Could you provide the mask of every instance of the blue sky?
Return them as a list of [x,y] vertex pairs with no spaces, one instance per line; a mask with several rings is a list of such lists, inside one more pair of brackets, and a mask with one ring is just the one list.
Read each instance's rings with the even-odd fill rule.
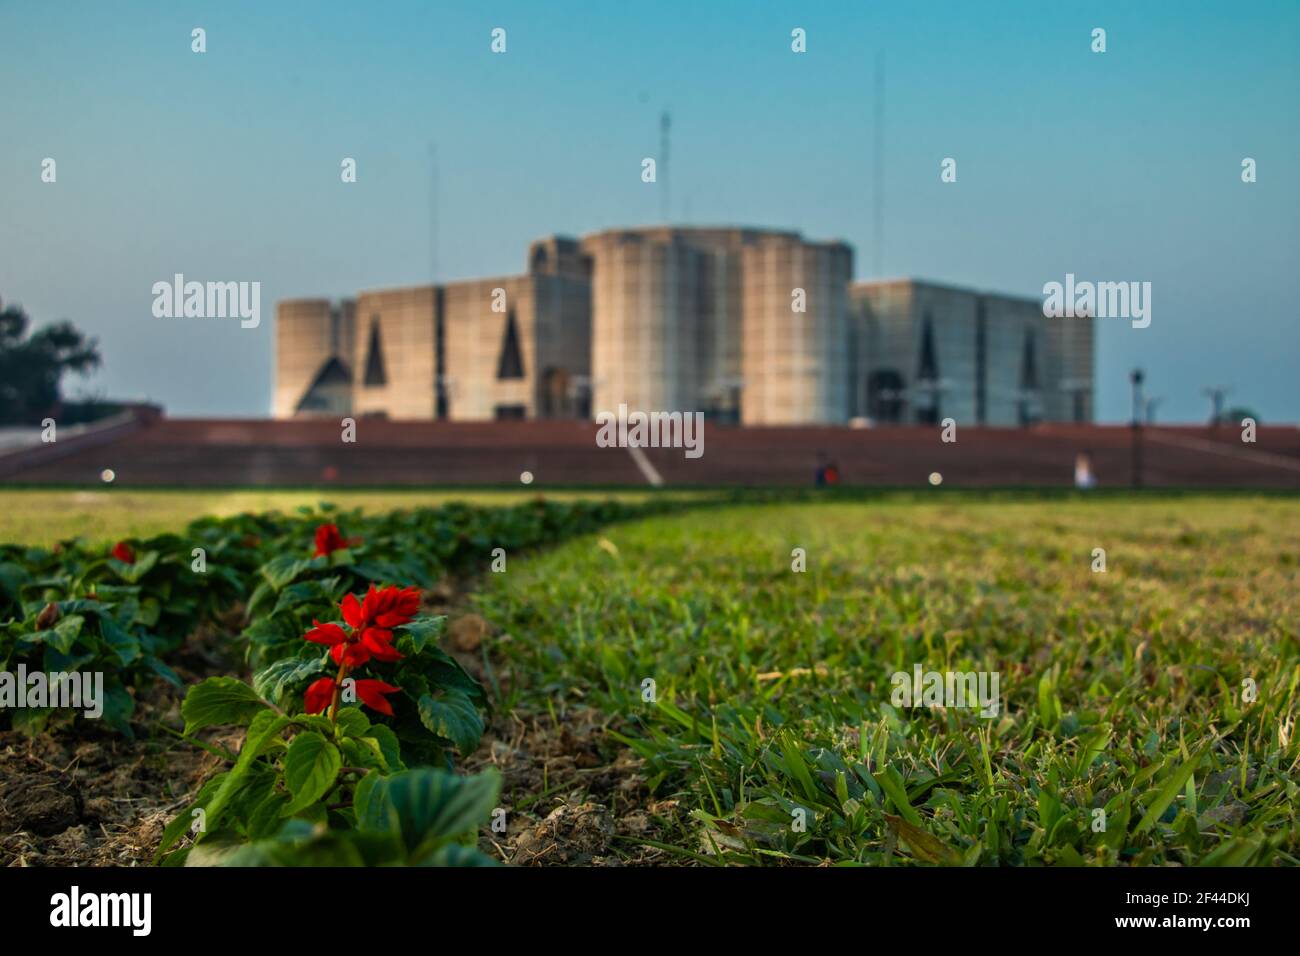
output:
[[[884,272],[1039,296],[1044,282],[1078,279],[1152,281],[1152,326],[1103,321],[1097,342],[1098,418],[1127,418],[1129,367],[1144,365],[1163,421],[1201,421],[1209,411],[1202,385],[1233,384],[1232,403],[1250,406],[1267,422],[1300,421],[1300,168],[1300,4],[1216,2],[765,2],[269,3],[0,3],[0,299],[22,303],[38,323],[67,317],[101,339],[106,367],[82,388],[163,402],[171,414],[266,415],[270,409],[274,301],[427,281],[431,275],[428,145],[436,140],[440,168],[438,272],[441,279],[519,273],[531,238],[659,220],[659,193],[640,181],[640,158],[657,154],[659,113],[672,111],[671,219],[798,228],[812,238],[842,238],[855,245],[857,277],[873,278],[873,89],[877,54],[885,61]],[[178,272],[200,280],[261,281],[263,325],[153,319],[151,285]],[[1248,155],[1258,162],[1258,183],[1242,184],[1239,164]],[[342,157],[358,159],[358,183],[340,183]],[[508,53],[489,52],[491,28],[507,29]],[[957,159],[958,183],[940,183],[939,162]],[[208,53],[190,52],[190,30],[207,29]],[[790,53],[792,28],[807,30],[808,53]],[[1107,53],[1089,51],[1092,28],[1107,29]],[[40,183],[40,163],[56,158],[58,183]]]

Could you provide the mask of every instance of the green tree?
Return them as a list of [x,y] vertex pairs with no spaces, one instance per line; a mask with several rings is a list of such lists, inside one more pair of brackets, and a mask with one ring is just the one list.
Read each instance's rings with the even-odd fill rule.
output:
[[85,374],[101,364],[97,341],[88,338],[68,321],[51,324],[29,334],[30,319],[21,307],[11,305],[0,309],[0,424],[13,425],[39,424],[42,418],[57,410],[60,399],[60,382],[66,372]]

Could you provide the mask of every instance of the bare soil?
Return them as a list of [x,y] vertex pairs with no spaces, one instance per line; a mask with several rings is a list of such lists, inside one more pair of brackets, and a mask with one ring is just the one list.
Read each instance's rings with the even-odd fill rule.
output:
[[[159,724],[181,727],[179,708],[184,691],[159,680],[138,696],[132,721],[133,739],[86,721],[54,728],[33,737],[11,730],[0,731],[0,866],[148,866],[166,824],[193,796],[202,782],[218,769],[219,759],[165,731]],[[212,651],[217,636],[212,632],[195,635],[173,663],[183,682],[197,681],[211,673],[229,673]],[[205,737],[224,746],[237,748],[241,733]]]
[[[150,866],[165,825],[193,799],[204,782],[221,768],[222,760],[163,729],[182,727],[179,709],[183,691],[159,681],[137,696],[133,739],[85,722],[49,730],[32,738],[15,731],[0,731],[0,866]],[[462,764],[466,773],[494,766],[504,775],[501,802],[506,815],[484,831],[480,849],[504,863],[519,865],[650,865],[681,862],[643,840],[655,840],[677,818],[675,801],[655,801],[648,791],[639,758],[608,736],[606,719],[592,708],[558,708],[554,717],[545,709],[494,713],[478,751]],[[488,667],[494,667],[492,648],[498,637],[483,618],[467,612],[463,588],[445,583],[426,597],[434,612],[449,614],[448,649],[489,688]],[[218,652],[226,640],[214,630],[194,635],[173,664],[186,684],[240,670]],[[238,751],[243,731],[209,734],[203,738],[229,751]],[[494,670],[491,677],[507,687],[514,677],[508,670]]]

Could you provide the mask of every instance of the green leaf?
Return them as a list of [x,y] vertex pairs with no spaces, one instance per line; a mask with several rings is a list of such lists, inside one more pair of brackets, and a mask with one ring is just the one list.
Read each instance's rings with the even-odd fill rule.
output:
[[481,707],[487,707],[486,694],[482,685],[465,671],[458,662],[436,646],[428,646],[417,654],[413,651],[409,641],[403,639],[398,646],[408,657],[399,664],[394,676],[393,682],[406,689],[414,699],[432,689],[459,690]]
[[287,698],[296,693],[298,686],[309,678],[325,671],[329,653],[325,652],[309,658],[293,657],[284,658],[272,663],[255,674],[253,680],[253,687],[258,695],[283,707]]
[[207,815],[206,824],[210,831],[215,831],[219,816],[247,778],[253,762],[269,740],[292,723],[292,719],[278,714],[268,709],[262,709],[254,715],[248,729],[243,746],[235,763],[218,790],[204,807]]
[[369,744],[372,740],[390,773],[405,769],[401,756],[400,747],[397,735],[388,726],[377,724],[369,728],[366,736],[360,739]]
[[1099,729],[1081,744],[1075,769],[1075,777],[1083,777],[1094,762],[1104,752],[1112,734],[1111,727],[1107,725]]
[[463,756],[468,756],[477,746],[484,729],[483,719],[473,701],[460,690],[446,690],[438,697],[427,694],[421,696],[418,703],[420,718],[425,727],[437,735],[452,741]]
[[21,733],[28,737],[35,737],[44,730],[53,712],[52,708],[44,708],[24,707],[12,711],[10,718],[12,729]]
[[385,829],[386,825],[383,816],[383,812],[378,809],[376,805],[372,805],[370,799],[374,792],[374,788],[382,776],[375,770],[371,770],[355,785],[353,793],[353,803],[354,817],[361,828],[363,819],[373,814],[379,825],[371,829]]
[[921,818],[915,809],[909,803],[903,779],[897,770],[891,766],[886,766],[880,773],[876,774],[874,778],[906,822],[915,827],[919,827],[921,823]]
[[1055,729],[1059,721],[1061,712],[1060,703],[1056,693],[1053,673],[1049,671],[1043,674],[1038,685],[1038,702],[1040,723],[1047,730]]
[[[285,587],[280,593],[271,613],[272,616],[312,603],[324,603],[328,601],[329,594],[320,581],[308,580]],[[332,609],[320,611],[319,616],[327,619],[337,612]]]
[[1237,837],[1226,841],[1200,861],[1199,866],[1209,867],[1213,866],[1242,867],[1247,865],[1264,844],[1263,840],[1244,837]]
[[358,828],[364,832],[399,832],[406,847],[416,858],[422,858],[440,846],[472,832],[489,819],[497,802],[500,786],[500,775],[494,768],[472,777],[462,777],[443,771],[425,768],[400,773],[387,777],[373,776],[373,783],[358,787],[357,804]]
[[188,735],[201,728],[212,726],[247,724],[256,715],[267,708],[267,704],[253,689],[238,679],[227,677],[211,677],[190,689],[183,701],[181,711],[186,723],[184,733]]
[[886,822],[908,846],[916,857],[926,862],[951,866],[959,865],[961,861],[960,854],[920,827],[900,817],[885,814]]
[[288,585],[301,573],[311,567],[312,561],[308,559],[297,558],[291,555],[283,555],[273,559],[265,564],[261,569],[262,575],[274,590],[279,591]]
[[399,865],[405,862],[404,848],[394,836],[387,834],[359,833],[355,831],[318,831],[302,820],[288,820],[274,836],[215,855],[212,861],[226,866],[346,867]]
[[100,625],[100,631],[104,640],[113,651],[123,666],[129,665],[140,656],[141,651],[139,639],[127,631],[110,618],[106,616],[101,618]]
[[370,730],[371,724],[369,719],[359,706],[340,707],[336,717],[338,733],[347,736],[358,737]]
[[156,865],[161,857],[187,832],[193,827],[195,820],[193,809],[205,807],[211,799],[224,783],[229,773],[223,772],[210,779],[201,789],[192,806],[186,808],[170,821],[164,831],[153,861]]
[[22,566],[12,562],[2,562],[0,566],[0,591],[16,602],[22,586],[31,580],[31,574]]
[[53,628],[45,631],[37,631],[25,638],[28,643],[43,643],[63,654],[70,654],[80,635],[84,622],[84,616],[73,614],[68,614],[59,619]]
[[165,680],[177,687],[182,687],[182,681],[175,671],[157,658],[151,655],[145,657],[144,664],[152,671]]
[[779,744],[783,757],[783,761],[790,776],[798,782],[806,798],[811,801],[820,802],[824,799],[813,781],[805,758],[796,745],[791,742],[787,735],[782,735]]
[[147,551],[137,555],[134,564],[127,564],[110,557],[109,562],[123,579],[130,583],[137,583],[156,565],[160,557],[160,553],[156,551]]
[[290,800],[283,794],[273,788],[253,809],[246,822],[245,831],[248,837],[255,840],[274,835],[282,822],[282,812]]
[[449,844],[439,848],[418,861],[413,865],[443,867],[488,867],[498,865],[496,861],[484,854],[476,848],[455,844]]
[[282,815],[292,815],[314,804],[327,794],[335,784],[342,762],[338,748],[323,736],[314,732],[304,732],[295,736],[289,745],[284,764],[286,785],[293,797],[292,802],[282,811]]
[[255,588],[247,603],[246,614],[250,620],[255,620],[261,616],[262,605],[268,602],[275,592],[270,583],[264,580]]
[[[445,616],[420,617],[396,629],[396,637],[404,651],[409,647],[409,652],[418,654],[428,646],[433,645],[442,634],[447,620]],[[402,637],[410,637],[410,642],[403,642]]]
[[105,688],[102,702],[103,712],[101,717],[107,725],[121,733],[132,736],[129,721],[135,709],[135,700],[127,690],[117,682]]
[[1135,833],[1142,833],[1154,826],[1164,812],[1168,808],[1191,775],[1208,749],[1208,745],[1204,745],[1175,771],[1169,775],[1145,814],[1137,826]]
[[355,845],[349,834],[327,833],[290,844],[273,839],[240,846],[212,861],[216,865],[227,867],[363,867],[367,862]]

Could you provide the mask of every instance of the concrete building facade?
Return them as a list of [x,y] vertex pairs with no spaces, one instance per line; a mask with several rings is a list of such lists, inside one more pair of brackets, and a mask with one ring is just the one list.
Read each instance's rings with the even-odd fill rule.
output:
[[352,407],[351,388],[355,330],[355,308],[351,300],[332,304],[328,299],[303,299],[280,302],[277,307],[276,340],[276,376],[273,401],[273,413],[275,418],[288,418],[303,414],[346,414]]
[[582,247],[592,260],[592,397],[595,410],[614,410],[621,403],[640,410],[700,410],[704,397],[702,342],[708,324],[704,315],[706,254],[672,230],[631,231],[609,231],[584,238]]
[[1092,417],[1093,361],[1093,319],[1049,319],[1043,315],[1040,300],[975,291],[911,279],[855,283],[849,292],[854,304],[855,414],[879,423],[934,424],[950,417],[960,425],[1016,426],[1043,421],[1090,422]]
[[[845,243],[807,243],[795,233],[752,229],[654,227],[603,231],[583,238],[580,245],[591,261],[593,408],[612,411],[621,404],[644,411],[701,411],[715,421],[760,424],[791,424],[808,421],[842,422],[846,420],[847,363],[842,341],[848,322],[847,290],[852,270],[852,251]],[[801,311],[795,311],[791,292],[802,289]]]
[[851,353],[848,348],[850,319],[848,290],[852,275],[852,250],[843,243],[807,243],[790,234],[769,234],[746,246],[743,253],[742,340],[742,422],[755,425],[844,424],[850,416]]
[[1092,422],[1094,413],[1094,317],[1076,317],[1072,318],[1046,318],[1043,338],[1045,381],[1049,386],[1044,392],[1044,418],[1049,421],[1068,422]]
[[355,301],[291,300],[278,303],[275,417],[358,415],[420,420],[589,419],[601,410],[700,411],[716,422],[756,425],[843,424],[859,418],[879,423],[936,424],[948,417],[963,425],[1015,426],[1042,421],[1089,422],[1093,407],[1093,319],[1045,319],[1040,300],[980,292],[919,280],[852,282],[853,249],[843,242],[812,242],[790,231],[662,226],[607,230],[575,239],[553,236],[532,243],[523,275],[361,293]]
[[[356,299],[331,306],[326,300],[291,300],[278,303],[275,417],[348,414],[414,420],[483,421],[497,419],[587,417],[589,404],[591,303],[589,274],[574,242],[555,238],[534,243],[529,252],[530,271],[523,275],[360,293]],[[322,396],[318,376],[343,385]],[[338,334],[332,335],[331,315],[346,316]]]

